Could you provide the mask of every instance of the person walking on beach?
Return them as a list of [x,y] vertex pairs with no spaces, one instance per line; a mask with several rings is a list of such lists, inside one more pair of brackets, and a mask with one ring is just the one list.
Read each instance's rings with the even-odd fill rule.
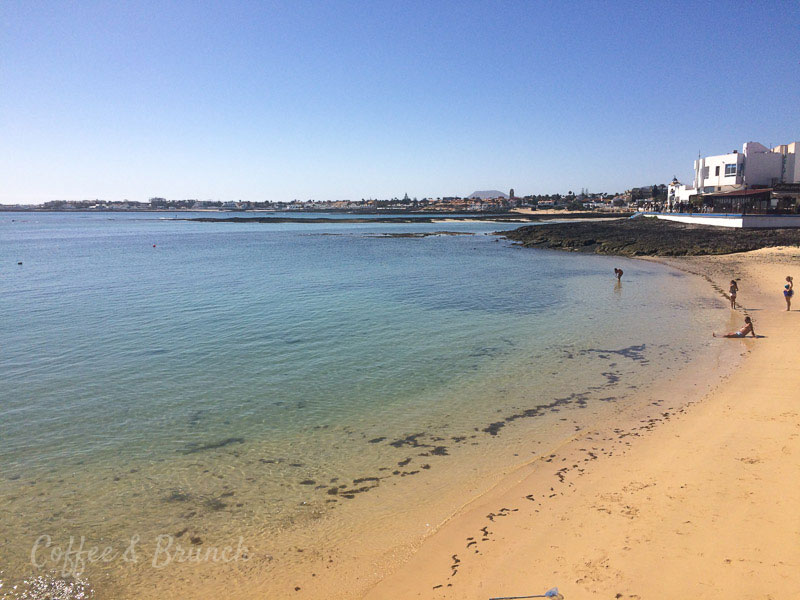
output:
[[791,276],[787,276],[786,279],[787,283],[784,287],[784,291],[783,291],[787,307],[786,311],[790,311],[791,307],[791,299],[793,295],[793,279]]
[[[728,333],[721,336],[727,338],[744,338],[748,334],[752,334],[752,337],[757,337],[754,331],[753,323],[751,319],[748,315],[745,319],[745,324],[742,328],[735,332]],[[712,333],[713,337],[717,337],[715,333]]]
[[738,285],[735,280],[731,280],[730,285],[729,292],[731,309],[736,309],[736,298],[738,290]]
[[621,278],[623,274],[623,273],[622,269],[615,268],[614,271],[615,274],[619,282],[620,281],[621,283]]

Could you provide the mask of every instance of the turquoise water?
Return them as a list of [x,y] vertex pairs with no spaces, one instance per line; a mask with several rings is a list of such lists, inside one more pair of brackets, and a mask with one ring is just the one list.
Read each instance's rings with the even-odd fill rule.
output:
[[[342,492],[328,492],[333,482],[392,473],[413,448],[425,450],[408,467],[433,478],[447,460],[458,461],[459,443],[477,446],[488,461],[521,434],[543,437],[547,414],[603,406],[653,379],[667,365],[679,365],[708,342],[692,341],[691,332],[708,325],[717,300],[697,296],[696,285],[684,275],[657,265],[613,258],[520,249],[488,234],[511,226],[497,223],[367,224],[245,224],[185,222],[164,214],[0,213],[2,322],[0,409],[0,518],[16,550],[8,562],[23,571],[25,553],[45,517],[53,533],[123,537],[146,520],[149,532],[179,525],[170,498],[202,498],[209,510],[190,517],[210,537],[234,523],[273,532],[289,528],[308,505],[323,513],[346,499]],[[388,239],[379,234],[444,230],[472,234]],[[208,476],[225,468],[237,474],[219,485]],[[513,415],[556,402],[525,420]],[[143,490],[158,502],[136,509]],[[616,265],[626,270],[621,287],[612,278]],[[30,488],[48,500],[30,501]]]

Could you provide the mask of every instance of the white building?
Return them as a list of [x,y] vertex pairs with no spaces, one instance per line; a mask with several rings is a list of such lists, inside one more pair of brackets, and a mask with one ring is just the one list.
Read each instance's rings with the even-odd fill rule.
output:
[[770,149],[757,142],[746,142],[741,152],[735,150],[728,154],[705,157],[694,161],[694,178],[693,185],[683,185],[676,178],[668,185],[667,210],[673,210],[676,205],[689,202],[691,197],[699,193],[729,192],[758,187],[770,187],[779,183],[800,183],[800,142],[794,142],[777,146]]
[[778,183],[793,183],[800,182],[800,155],[798,151],[800,143],[796,142],[777,146],[770,149],[757,142],[748,142],[743,145],[742,153],[735,151],[729,154],[701,158],[694,162],[695,177],[694,188],[704,193],[733,191],[760,186],[769,187]]
[[667,189],[668,189],[666,205],[666,208],[669,212],[675,210],[677,205],[689,202],[692,195],[697,194],[696,189],[692,186],[688,186],[680,183],[676,178],[674,178],[668,185]]

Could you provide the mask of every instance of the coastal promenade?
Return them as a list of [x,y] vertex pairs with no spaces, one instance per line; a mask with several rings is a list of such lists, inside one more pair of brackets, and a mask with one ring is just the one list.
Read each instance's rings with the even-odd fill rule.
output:
[[[598,428],[509,475],[490,492],[466,505],[422,544],[413,557],[366,593],[368,599],[413,598],[481,599],[539,594],[556,585],[567,600],[599,598],[800,598],[800,446],[800,371],[797,367],[797,341],[800,337],[800,310],[786,311],[781,291],[784,277],[799,265],[799,248],[774,248],[727,256],[660,259],[671,265],[701,275],[718,284],[740,277],[741,298],[761,339],[719,340],[746,355],[734,372],[720,378],[716,373],[688,374],[653,394],[654,402],[685,401],[675,412],[665,408],[659,418]],[[745,313],[737,310],[730,322],[738,329]]]

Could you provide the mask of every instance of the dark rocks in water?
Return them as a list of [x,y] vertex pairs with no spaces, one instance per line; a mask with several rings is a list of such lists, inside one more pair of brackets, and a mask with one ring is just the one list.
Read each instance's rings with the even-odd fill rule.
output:
[[212,442],[204,444],[192,443],[188,444],[186,448],[181,452],[185,454],[190,454],[203,451],[222,448],[232,444],[241,444],[245,442],[244,438],[238,437],[230,437],[216,442]]
[[357,485],[361,483],[368,482],[379,482],[381,478],[369,476],[371,477],[366,477],[358,478],[353,480],[353,484]]
[[407,465],[411,462],[412,459],[410,457],[398,462],[397,465],[401,467],[403,467]]
[[386,440],[386,437],[378,437],[369,440],[369,443],[373,444],[382,442],[382,441]]
[[583,408],[587,403],[587,398],[586,394],[574,393],[567,397],[557,398],[549,403],[541,404],[518,413],[515,413],[505,417],[503,421],[494,422],[481,430],[494,436],[499,434],[499,431],[507,424],[522,418],[529,418],[541,416],[547,411],[551,411],[558,412],[560,407],[576,403]]
[[389,444],[394,447],[399,448],[405,445],[408,445],[414,447],[423,447],[426,445],[418,443],[418,438],[424,436],[426,433],[417,433],[408,435],[404,438],[399,439],[394,441]]
[[190,538],[190,542],[194,545],[201,545],[202,543],[202,538],[201,538],[198,536],[194,536]]
[[800,246],[800,229],[741,229],[683,224],[652,218],[641,218],[595,222],[574,222],[519,227],[517,230],[498,232],[506,238],[520,243],[524,246],[613,255],[634,256],[686,256],[727,254],[777,246]]
[[[617,350],[596,349],[594,348],[587,349],[580,352],[581,354],[592,353],[597,353],[601,359],[608,359],[610,354],[615,354],[632,360],[636,362],[647,363],[648,361],[645,356],[646,344],[642,344],[640,345],[634,345]],[[613,364],[609,366],[615,366]]]
[[346,489],[339,489],[339,495],[345,498],[352,498],[356,494],[363,493],[372,490],[380,484],[380,480],[377,478],[368,478],[371,485],[367,485],[356,488]]
[[437,446],[432,450],[430,452],[431,455],[440,456],[444,456],[449,455],[445,446]]
[[300,482],[300,485],[315,485],[316,483],[316,481],[315,480],[307,479]]
[[600,374],[605,377],[607,381],[607,385],[611,386],[614,385],[620,381],[620,377],[617,373],[611,372],[604,372]]
[[482,430],[491,435],[496,436],[501,428],[505,426],[505,422],[501,421],[490,424]]
[[164,498],[164,501],[169,502],[185,502],[190,500],[191,496],[187,493],[180,490],[173,490],[169,495]]
[[204,501],[204,506],[212,511],[219,511],[227,507],[227,504],[216,498],[210,498]]

